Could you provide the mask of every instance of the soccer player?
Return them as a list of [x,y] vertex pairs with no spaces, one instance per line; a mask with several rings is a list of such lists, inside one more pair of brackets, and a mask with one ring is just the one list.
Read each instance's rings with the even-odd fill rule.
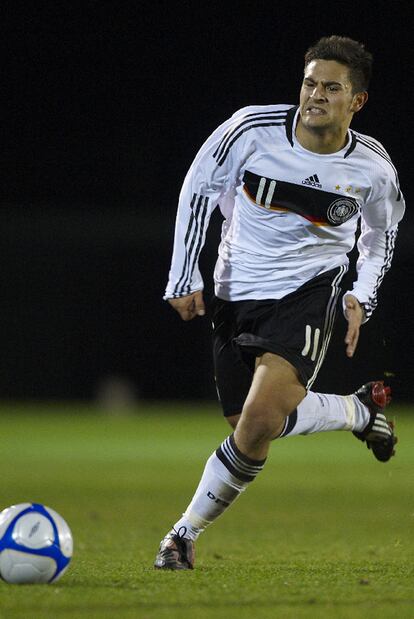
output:
[[368,445],[378,460],[386,462],[393,455],[395,440],[392,424],[385,419],[384,409],[389,400],[389,390],[380,380],[365,384],[356,393],[346,396],[310,392],[329,345],[342,278],[348,267],[348,254],[355,243],[358,220],[362,229],[358,241],[357,277],[352,290],[343,295],[343,307],[348,326],[345,340],[347,357],[354,356],[361,325],[368,320],[376,306],[378,289],[391,262],[399,222],[404,214],[404,203],[396,170],[383,146],[373,138],[349,129],[353,117],[366,103],[373,56],[360,43],[344,36],[323,37],[307,51],[299,105],[250,106],[237,112],[211,135],[199,152],[189,170],[180,195],[172,262],[165,298],[185,321],[204,315],[203,282],[197,265],[212,210],[218,205],[224,217],[221,240],[214,274],[215,294],[212,305],[214,363],[218,393],[226,417],[234,431],[210,456],[190,505],[162,541],[154,566],[163,569],[193,569],[194,543],[200,533],[232,503],[264,467],[271,440],[284,436],[330,430],[349,430]]

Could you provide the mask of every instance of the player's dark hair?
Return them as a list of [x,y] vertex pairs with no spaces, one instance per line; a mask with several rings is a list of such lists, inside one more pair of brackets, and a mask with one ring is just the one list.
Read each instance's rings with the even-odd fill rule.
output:
[[324,60],[334,60],[348,67],[353,93],[367,91],[371,77],[373,57],[371,53],[366,50],[363,44],[347,37],[334,35],[322,38],[309,48],[305,54],[305,67],[312,61],[317,59]]

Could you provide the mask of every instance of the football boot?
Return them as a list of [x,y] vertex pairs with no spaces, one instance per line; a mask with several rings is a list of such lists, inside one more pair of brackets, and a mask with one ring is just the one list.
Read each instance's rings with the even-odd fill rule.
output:
[[195,552],[194,549],[194,542],[187,538],[182,537],[173,530],[164,537],[160,544],[159,550],[155,560],[154,567],[157,569],[184,570],[193,569]]
[[383,412],[385,408],[391,400],[391,391],[390,387],[384,385],[383,381],[371,381],[360,387],[355,393],[359,400],[368,408],[370,415],[370,419],[364,430],[360,432],[354,431],[353,434],[360,440],[366,443],[368,448],[371,449],[376,459],[382,462],[386,462],[396,453],[394,448],[398,438],[394,434],[394,426],[393,422],[387,420]]

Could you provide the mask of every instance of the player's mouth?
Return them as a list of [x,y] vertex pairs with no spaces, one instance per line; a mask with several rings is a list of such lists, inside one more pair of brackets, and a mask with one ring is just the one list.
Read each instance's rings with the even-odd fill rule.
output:
[[327,111],[323,109],[315,106],[308,106],[305,111],[308,114],[313,116],[317,116],[326,115]]

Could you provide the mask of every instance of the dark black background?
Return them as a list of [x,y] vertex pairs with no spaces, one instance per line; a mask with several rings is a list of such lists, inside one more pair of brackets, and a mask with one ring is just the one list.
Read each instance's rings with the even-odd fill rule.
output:
[[[361,40],[375,56],[374,72],[368,106],[354,119],[353,127],[382,141],[398,169],[409,212],[401,226],[393,266],[380,291],[380,307],[363,331],[361,346],[353,362],[345,359],[343,342],[345,323],[341,317],[326,361],[315,388],[345,393],[367,379],[388,375],[399,399],[413,398],[411,306],[413,221],[410,211],[412,194],[411,173],[413,87],[411,34],[414,25],[406,2],[313,2],[307,6],[297,2],[86,2],[1,3],[2,129],[1,145],[2,191],[0,210],[1,252],[1,341],[0,398],[91,398],[101,380],[113,375],[130,380],[143,398],[215,398],[207,317],[184,324],[162,299],[169,267],[177,198],[184,175],[201,143],[217,125],[239,108],[251,104],[296,103],[302,75],[304,51],[321,36],[335,33]],[[202,262],[209,295],[220,222],[218,214],[213,219]]]

